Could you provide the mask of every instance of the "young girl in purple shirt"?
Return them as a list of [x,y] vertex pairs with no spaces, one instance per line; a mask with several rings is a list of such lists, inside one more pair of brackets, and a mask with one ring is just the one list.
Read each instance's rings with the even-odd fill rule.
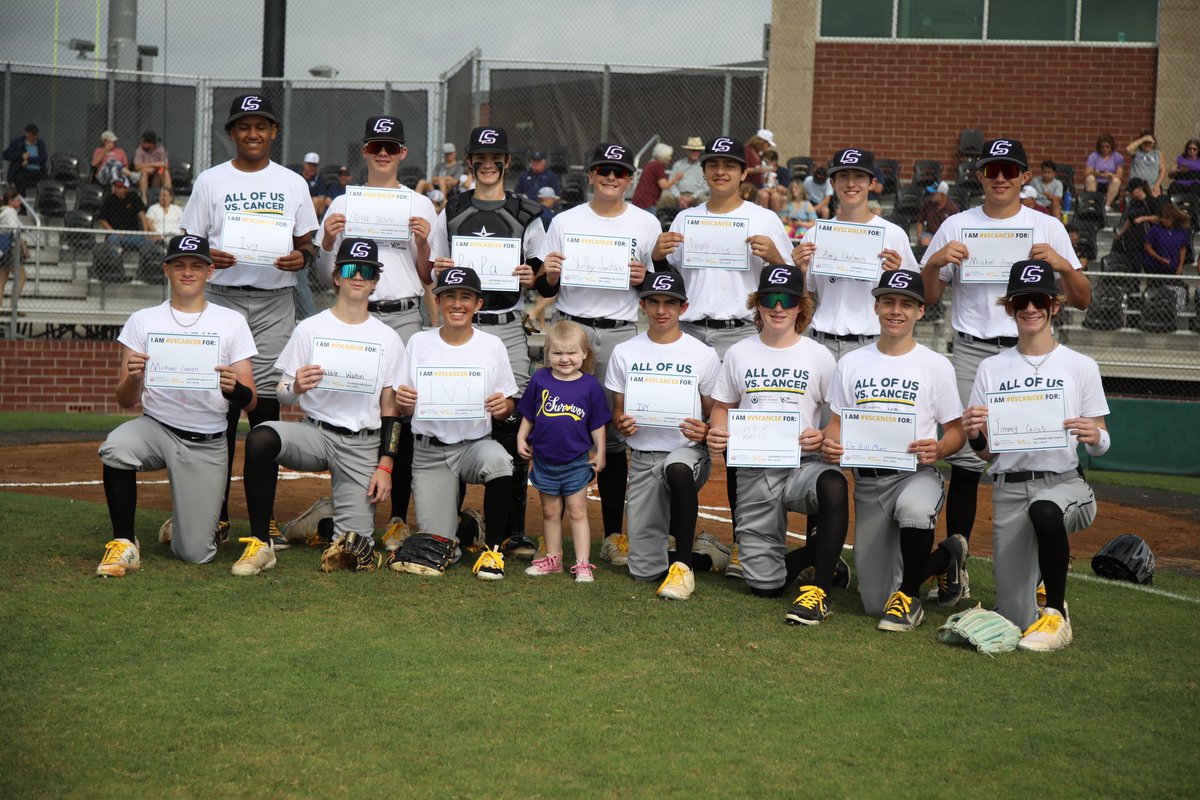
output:
[[518,451],[523,458],[532,459],[531,482],[540,493],[544,528],[545,556],[535,560],[525,573],[537,576],[563,573],[562,520],[564,502],[571,526],[576,562],[571,571],[577,582],[592,582],[594,566],[589,562],[591,536],[587,513],[586,490],[591,481],[605,466],[605,425],[612,417],[602,386],[591,374],[595,358],[583,329],[573,322],[562,320],[551,325],[547,331],[545,345],[545,366],[534,374],[517,407],[522,417],[517,439]]

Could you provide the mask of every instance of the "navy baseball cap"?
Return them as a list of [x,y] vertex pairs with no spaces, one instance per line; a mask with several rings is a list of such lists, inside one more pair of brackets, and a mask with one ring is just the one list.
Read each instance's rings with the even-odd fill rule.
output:
[[270,99],[261,94],[245,94],[236,96],[231,103],[229,114],[225,127],[227,132],[236,120],[249,116],[259,116],[278,126],[278,120],[274,113]]
[[1040,260],[1025,260],[1014,263],[1011,269],[1006,290],[1005,298],[1010,298],[1016,295],[1038,293],[1055,296],[1059,293],[1054,271],[1047,261]]
[[397,117],[384,115],[371,117],[366,121],[362,143],[374,141],[386,141],[405,145],[403,122]]
[[366,238],[344,238],[339,248],[335,260],[335,267],[339,267],[344,264],[368,264],[382,271],[382,264],[379,259],[377,245],[374,240]]
[[729,137],[721,136],[705,142],[704,150],[698,160],[702,164],[709,159],[719,157],[729,158],[739,163],[744,167],[746,163],[745,148],[743,143]]
[[901,269],[889,271],[885,269],[877,287],[871,290],[872,296],[877,297],[889,294],[898,294],[910,297],[924,305],[925,301],[924,287],[921,273],[907,270]]
[[438,275],[435,287],[432,292],[435,296],[450,290],[463,289],[471,291],[481,296],[483,292],[480,279],[477,273],[471,268],[457,266],[442,270]]
[[629,148],[623,145],[615,143],[601,143],[594,150],[587,166],[589,171],[598,166],[614,166],[623,168],[631,174],[636,171]]
[[533,161],[545,160],[546,156],[545,152],[540,150],[533,150],[530,155],[530,160]]
[[846,148],[838,151],[831,159],[826,171],[829,177],[840,171],[855,170],[861,171],[871,176],[875,175],[874,157],[872,152],[859,148]]
[[169,240],[164,263],[182,257],[196,257],[211,265],[213,261],[211,257],[209,243],[207,238],[189,234],[181,234],[173,237]]
[[1005,161],[1017,164],[1023,171],[1028,169],[1028,163],[1025,151],[1021,142],[1007,137],[985,141],[982,148],[980,157],[976,160],[975,165],[978,169],[989,163]]
[[477,153],[498,153],[506,155],[510,153],[505,129],[497,127],[476,127],[471,132],[466,152],[469,155]]
[[645,279],[639,291],[639,298],[644,298],[652,296],[666,296],[676,298],[686,303],[687,298],[684,279],[681,274],[673,270],[666,270],[648,274]]
[[805,296],[803,272],[791,265],[781,264],[779,265],[764,265],[761,272],[757,291],[758,293],[781,292],[801,297]]

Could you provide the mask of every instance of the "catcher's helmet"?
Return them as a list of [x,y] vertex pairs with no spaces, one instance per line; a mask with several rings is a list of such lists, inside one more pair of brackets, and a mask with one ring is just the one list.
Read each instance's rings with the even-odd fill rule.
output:
[[1093,570],[1099,576],[1114,580],[1125,580],[1140,584],[1151,584],[1155,569],[1155,558],[1147,543],[1141,537],[1131,534],[1121,534],[1108,542],[1096,553],[1091,562]]

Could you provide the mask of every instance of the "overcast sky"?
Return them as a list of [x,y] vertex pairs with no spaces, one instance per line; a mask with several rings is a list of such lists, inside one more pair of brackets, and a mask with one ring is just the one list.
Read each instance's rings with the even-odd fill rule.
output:
[[[288,9],[285,76],[307,79],[309,68],[323,63],[335,67],[343,79],[434,80],[476,46],[486,58],[703,66],[760,59],[763,27],[770,20],[771,0],[695,0],[671,6],[672,12],[652,0],[519,0],[414,2],[409,0],[289,0]],[[262,0],[138,0],[138,44],[158,45],[169,73],[253,78],[261,72]],[[81,64],[65,44],[70,38],[98,41],[97,53],[105,56],[108,0],[100,0],[97,38],[97,0],[3,0],[0,51],[4,60],[52,64],[55,38],[59,39],[58,60],[63,65]],[[165,71],[162,56],[155,61],[154,72]],[[58,32],[55,36],[55,6],[58,10]]]

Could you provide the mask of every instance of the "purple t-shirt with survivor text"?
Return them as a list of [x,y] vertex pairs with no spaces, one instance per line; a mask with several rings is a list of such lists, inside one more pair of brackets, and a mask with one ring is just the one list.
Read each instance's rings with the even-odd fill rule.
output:
[[611,415],[602,386],[594,377],[585,373],[574,381],[561,381],[555,377],[550,369],[544,367],[534,374],[517,406],[519,413],[534,425],[528,441],[539,461],[556,464],[568,463],[589,452],[592,446],[591,432],[610,422]]

